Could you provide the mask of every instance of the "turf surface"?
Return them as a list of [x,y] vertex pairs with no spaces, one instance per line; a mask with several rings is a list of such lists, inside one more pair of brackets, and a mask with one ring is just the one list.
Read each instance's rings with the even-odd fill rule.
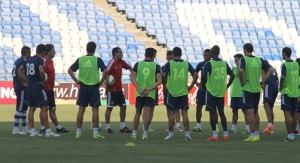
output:
[[[240,112],[240,119],[238,125],[238,133],[234,134],[230,134],[230,141],[209,142],[205,140],[211,135],[210,127],[208,121],[208,114],[204,112],[203,117],[202,132],[195,133],[191,133],[193,141],[184,141],[184,132],[175,132],[175,139],[171,141],[162,140],[167,134],[166,130],[167,126],[166,110],[162,106],[158,107],[155,111],[152,127],[157,131],[149,133],[150,140],[141,140],[142,133],[141,124],[138,133],[138,140],[130,140],[130,134],[118,133],[119,125],[118,108],[113,111],[112,118],[112,129],[116,132],[112,134],[105,133],[102,129],[101,133],[107,138],[103,139],[93,140],[91,137],[92,132],[90,128],[91,118],[91,110],[87,108],[81,139],[75,139],[75,119],[77,111],[77,107],[73,105],[59,105],[57,110],[58,118],[62,125],[72,132],[63,135],[59,138],[32,137],[20,135],[12,135],[11,130],[12,132],[14,105],[0,105],[0,162],[293,162],[299,160],[299,141],[291,142],[284,142],[280,141],[286,136],[286,131],[284,126],[282,113],[278,107],[274,108],[276,125],[275,134],[271,135],[265,135],[261,134],[261,141],[257,142],[244,142],[241,140],[247,137],[241,134],[244,126],[243,117]],[[132,130],[132,121],[134,113],[134,106],[129,106],[127,113],[127,126]],[[190,121],[190,128],[195,127],[195,113],[194,106],[192,106],[189,113]],[[260,112],[262,122],[260,126],[262,130],[266,122],[264,110],[261,107]],[[226,107],[226,113],[228,121],[228,127],[231,127],[231,116],[230,109]],[[102,106],[100,113],[100,119],[103,124],[104,110]],[[136,146],[124,146],[129,142],[133,142]],[[37,110],[35,120],[38,121],[38,116],[39,110]],[[35,124],[37,129],[39,124]],[[54,126],[50,123],[53,130]]]

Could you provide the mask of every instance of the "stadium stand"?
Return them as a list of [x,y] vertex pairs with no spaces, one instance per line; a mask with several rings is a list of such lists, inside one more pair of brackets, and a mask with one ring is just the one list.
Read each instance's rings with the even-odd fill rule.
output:
[[[255,46],[255,54],[269,61],[280,74],[281,49],[286,46],[291,47],[293,51],[293,58],[297,57],[296,52],[300,53],[300,13],[298,0],[263,0],[259,1],[255,0],[164,0],[107,0],[111,4],[115,4],[117,11],[124,12],[129,20],[133,20],[138,28],[145,29],[149,37],[155,38],[158,44],[165,46],[170,50],[177,45],[183,49],[183,58],[188,60],[194,65],[203,60],[202,54],[203,50],[216,44],[220,46],[222,58],[232,64],[233,55],[242,51],[243,43],[250,42]],[[143,58],[145,46],[143,42],[137,41],[132,33],[126,32],[125,24],[116,24],[112,16],[104,14],[103,8],[95,7],[93,0],[8,0],[0,2],[0,31],[0,80],[12,80],[10,73],[12,64],[20,54],[20,50],[23,45],[34,47],[40,43],[53,43],[57,52],[54,60],[57,72],[57,81],[71,81],[67,74],[67,70],[71,63],[79,56],[85,54],[85,46],[88,41],[95,41],[99,47],[97,51],[107,65],[111,55],[111,49],[116,46],[122,47],[124,59],[132,65]],[[156,62],[163,64],[165,60],[158,58]],[[124,77],[124,81],[130,80]],[[130,73],[125,70],[125,74]]]

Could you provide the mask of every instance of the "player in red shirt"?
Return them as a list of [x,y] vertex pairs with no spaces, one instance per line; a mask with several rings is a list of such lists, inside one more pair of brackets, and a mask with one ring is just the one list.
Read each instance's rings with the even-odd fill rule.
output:
[[131,133],[132,131],[126,127],[125,123],[126,113],[126,108],[125,97],[123,93],[122,86],[122,68],[132,71],[132,67],[129,65],[123,60],[122,59],[123,55],[122,51],[119,47],[115,47],[114,49],[113,47],[112,53],[113,57],[108,64],[107,68],[108,72],[108,75],[112,75],[114,77],[115,81],[111,86],[106,85],[107,99],[107,109],[105,115],[106,129],[108,133],[113,133],[110,126],[110,118],[113,107],[118,106],[120,107],[120,132],[123,133]]
[[[45,73],[47,74],[48,78],[44,85],[45,90],[47,95],[49,108],[49,116],[52,121],[56,127],[56,132],[61,133],[65,133],[70,131],[67,130],[59,124],[57,119],[56,112],[56,107],[54,93],[54,88],[55,74],[55,70],[54,65],[52,60],[55,56],[55,52],[56,53],[53,45],[51,44],[46,44],[46,54],[44,59],[45,63],[44,68],[45,66]],[[42,124],[41,127],[41,132],[45,132],[45,128]]]

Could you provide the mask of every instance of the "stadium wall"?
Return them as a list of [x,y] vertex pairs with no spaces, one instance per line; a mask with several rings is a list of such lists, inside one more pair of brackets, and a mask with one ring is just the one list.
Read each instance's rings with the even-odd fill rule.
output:
[[[78,85],[73,83],[57,83],[54,89],[56,99],[69,100],[76,100],[79,89]],[[14,82],[8,81],[0,81],[0,104],[15,104],[16,102],[16,97],[14,92],[13,83]],[[123,89],[127,105],[128,104],[135,104],[135,88],[132,83],[125,83],[127,84],[123,84]],[[196,104],[196,100],[197,92],[198,88],[196,86],[188,93],[189,99],[189,103],[190,105],[194,105]],[[106,95],[105,85],[103,85],[99,87],[99,88],[101,100],[101,103],[105,105],[107,96]],[[158,88],[158,92],[159,104],[163,104],[163,87],[161,84]],[[229,98],[228,100],[228,94],[226,91],[224,103],[226,105],[228,105]]]

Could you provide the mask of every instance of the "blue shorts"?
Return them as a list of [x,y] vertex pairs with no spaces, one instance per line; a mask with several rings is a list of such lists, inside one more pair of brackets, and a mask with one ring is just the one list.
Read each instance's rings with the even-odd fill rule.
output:
[[275,102],[278,94],[278,87],[270,84],[267,84],[265,87],[263,95],[263,103],[266,104],[264,103],[269,103],[270,107],[273,108]]
[[99,107],[101,104],[100,97],[99,86],[81,86],[79,91],[77,100],[76,104],[80,106],[81,107],[87,107],[88,105],[92,107]]
[[180,97],[173,97],[169,92],[167,95],[167,105],[166,105],[168,110],[177,110],[181,109],[183,110],[187,110],[189,109],[188,100],[188,95],[178,96]]
[[243,98],[242,96],[243,100],[243,104],[242,109],[251,109],[258,110],[259,103],[260,99],[260,92],[256,93],[252,93],[247,91],[243,91],[243,96],[242,94]]
[[298,102],[298,98],[292,98],[286,95],[287,94],[282,94],[284,95],[281,95],[281,110],[285,111],[289,111],[293,112],[296,111],[297,104]]
[[21,112],[26,112],[28,108],[27,99],[26,89],[18,89],[20,90],[15,90],[15,92],[17,99],[16,107],[16,111]]
[[28,106],[31,107],[39,107],[48,106],[48,102],[47,95],[44,89],[43,85],[39,84],[35,84],[27,88],[27,98]]
[[233,110],[237,110],[242,108],[243,104],[242,97],[231,97],[231,101],[230,105]]
[[217,97],[213,96],[210,92],[209,94],[209,91],[206,91],[206,111],[212,111],[214,112],[218,110],[219,113],[222,112],[220,113],[224,112],[224,97]]
[[142,97],[138,96],[137,98],[136,96],[136,109],[143,109],[145,107],[153,107],[157,104],[156,103],[155,99],[154,99],[150,97]]
[[207,89],[202,88],[200,89],[198,89],[196,102],[198,106],[202,106],[205,105],[206,90]]

